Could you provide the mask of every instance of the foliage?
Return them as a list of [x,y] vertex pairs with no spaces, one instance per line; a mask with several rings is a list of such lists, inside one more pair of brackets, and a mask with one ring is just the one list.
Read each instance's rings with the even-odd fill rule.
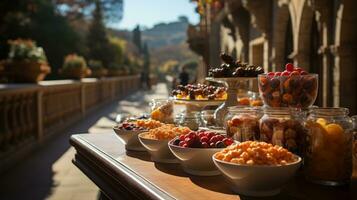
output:
[[31,40],[15,39],[17,40],[9,40],[8,42],[10,46],[10,50],[9,52],[8,59],[11,61],[28,61],[43,62],[47,62],[47,59],[43,50],[42,47],[37,47],[35,42]]
[[141,32],[140,27],[138,24],[135,29],[132,32],[133,42],[139,50],[141,53],[142,45]]
[[60,13],[65,16],[70,20],[82,18],[86,18],[91,17],[90,14],[93,9],[95,6],[98,2],[103,9],[104,15],[104,19],[109,22],[120,22],[123,16],[123,0],[53,0],[54,2],[57,6]]
[[[134,73],[140,70],[142,63],[140,56],[139,50],[125,52],[132,48],[130,45],[134,46],[131,42],[116,38],[108,38],[107,29],[104,22],[112,21],[120,21],[122,14],[122,6],[123,0],[25,0],[0,0],[0,60],[8,58],[13,53],[9,53],[11,46],[6,44],[9,39],[24,38],[33,40],[46,51],[46,55],[49,63],[52,67],[54,72],[57,72],[59,67],[63,66],[63,58],[67,55],[73,52],[83,56],[89,60],[100,61],[104,67],[110,66],[116,68],[123,66]],[[57,73],[52,73],[50,79],[57,78]],[[97,67],[99,65],[90,63],[90,66]],[[15,54],[20,56],[20,53]]]
[[[55,8],[51,1],[45,0],[30,0],[26,1],[22,0],[1,0],[0,3],[0,59],[4,59],[8,57],[8,53],[10,49],[10,45],[6,45],[9,39],[24,38],[30,38],[35,41],[37,44],[45,49],[47,58],[50,65],[55,72],[58,67],[62,65],[63,59],[64,56],[72,52],[83,53],[78,49],[82,49],[83,43],[80,42],[79,36],[68,23],[66,19],[55,12]],[[54,78],[52,74],[49,78]]]
[[83,69],[83,70],[87,68],[87,65],[85,60],[84,57],[80,56],[79,56],[76,54],[70,54],[66,56],[64,60],[63,69],[72,69],[79,68]]
[[103,65],[101,61],[97,60],[90,60],[88,63],[89,68],[94,69],[99,69],[103,68]]
[[222,0],[190,0],[196,2],[198,7],[197,8],[198,13],[202,15],[204,15],[206,11],[207,5],[209,5],[213,13],[218,11],[222,9],[224,4],[224,1]]
[[175,60],[180,63],[187,61],[185,60],[198,59],[198,56],[196,55],[191,51],[189,49],[187,44],[183,42],[184,43],[182,43],[178,45],[169,45],[162,47],[154,49],[151,52],[151,57],[152,65],[155,66],[159,66],[163,65],[166,61],[173,60]]
[[89,49],[88,56],[89,59],[100,60],[103,64],[104,66],[108,66],[112,63],[114,62],[115,53],[112,45],[110,45],[109,41],[103,21],[102,11],[101,4],[97,3],[94,11],[93,12],[93,18],[92,23],[89,29],[89,32],[87,36],[87,45]]
[[113,62],[120,64],[122,64],[124,61],[124,51],[126,43],[125,40],[123,40],[117,37],[110,37],[109,40],[110,44],[112,47],[114,56],[113,58]]
[[165,74],[174,75],[178,73],[179,71],[179,63],[175,60],[169,60],[164,63],[164,64],[160,66],[159,71],[160,73]]

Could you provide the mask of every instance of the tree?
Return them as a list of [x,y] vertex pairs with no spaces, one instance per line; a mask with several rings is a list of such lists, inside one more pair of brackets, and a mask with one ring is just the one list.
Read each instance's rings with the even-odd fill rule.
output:
[[123,64],[124,62],[124,49],[126,44],[125,40],[123,40],[117,37],[110,37],[109,40],[114,52],[114,59],[113,59],[115,63],[119,64]]
[[87,37],[88,55],[89,59],[95,60],[99,60],[105,65],[103,66],[108,66],[113,62],[114,62],[115,53],[113,48],[110,44],[109,40],[107,36],[105,25],[104,26],[103,19],[102,6],[99,1],[96,1],[95,6],[95,8],[93,12],[93,19],[91,24],[89,28],[89,32]]
[[30,39],[35,40],[39,46],[43,47],[48,59],[48,61],[52,68],[52,73],[46,78],[54,78],[58,68],[62,65],[63,57],[67,54],[74,52],[80,53],[81,45],[79,36],[73,29],[65,18],[57,14],[56,13],[56,9],[52,2],[47,0],[30,0],[26,1],[20,0],[0,0],[0,59],[6,59],[8,52],[7,40],[19,38]]
[[123,0],[54,0],[54,3],[57,5],[59,13],[60,13],[65,16],[69,19],[71,20],[81,18],[89,18],[91,17],[90,13],[92,13],[92,9],[95,8],[97,3],[101,4],[101,7],[103,11],[104,20],[106,21],[115,22],[121,21],[121,20],[123,16]]
[[142,51],[142,47],[141,42],[142,44],[141,38],[141,34],[140,27],[138,24],[135,29],[132,32],[133,38],[133,42],[139,50],[140,54]]

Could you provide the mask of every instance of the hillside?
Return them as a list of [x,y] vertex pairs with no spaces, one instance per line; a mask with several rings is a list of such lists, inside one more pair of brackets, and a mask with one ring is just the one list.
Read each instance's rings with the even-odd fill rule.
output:
[[[160,23],[155,25],[151,28],[142,30],[141,35],[142,43],[147,43],[150,53],[151,63],[151,67],[153,72],[157,71],[157,69],[162,67],[166,62],[175,61],[180,65],[185,62],[189,60],[197,60],[198,56],[191,51],[188,46],[186,42],[187,39],[186,32],[189,23],[186,17],[179,17],[178,21],[167,23]],[[110,29],[109,31],[111,35],[119,37],[124,39],[128,41],[132,41],[132,32],[125,30],[118,30]]]
[[148,44],[150,51],[151,59],[151,63],[153,68],[162,66],[166,62],[170,60],[176,60],[180,64],[185,61],[194,59],[195,61],[198,57],[188,47],[186,40],[187,39],[186,32],[189,23],[186,17],[179,17],[178,21],[167,23],[160,23],[149,29],[142,30],[142,40]]

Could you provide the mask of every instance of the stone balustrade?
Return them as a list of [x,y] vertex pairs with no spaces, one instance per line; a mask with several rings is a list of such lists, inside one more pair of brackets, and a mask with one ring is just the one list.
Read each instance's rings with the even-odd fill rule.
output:
[[10,161],[6,162],[23,147],[29,146],[35,146],[48,136],[62,131],[69,125],[77,121],[93,110],[107,103],[118,99],[138,90],[140,86],[140,81],[139,76],[127,76],[125,77],[118,77],[99,79],[94,79],[90,78],[79,81],[68,80],[48,81],[43,81],[38,84],[0,84],[0,171],[7,166]]

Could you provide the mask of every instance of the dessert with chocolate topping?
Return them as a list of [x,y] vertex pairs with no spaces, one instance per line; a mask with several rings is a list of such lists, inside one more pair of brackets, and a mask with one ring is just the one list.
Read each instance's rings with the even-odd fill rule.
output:
[[248,63],[244,63],[238,60],[236,60],[231,56],[225,53],[221,53],[220,57],[223,62],[223,64],[219,67],[211,68],[209,71],[209,76],[212,77],[216,78],[237,77],[255,77],[259,74],[265,73],[262,67],[253,65],[249,65]]

